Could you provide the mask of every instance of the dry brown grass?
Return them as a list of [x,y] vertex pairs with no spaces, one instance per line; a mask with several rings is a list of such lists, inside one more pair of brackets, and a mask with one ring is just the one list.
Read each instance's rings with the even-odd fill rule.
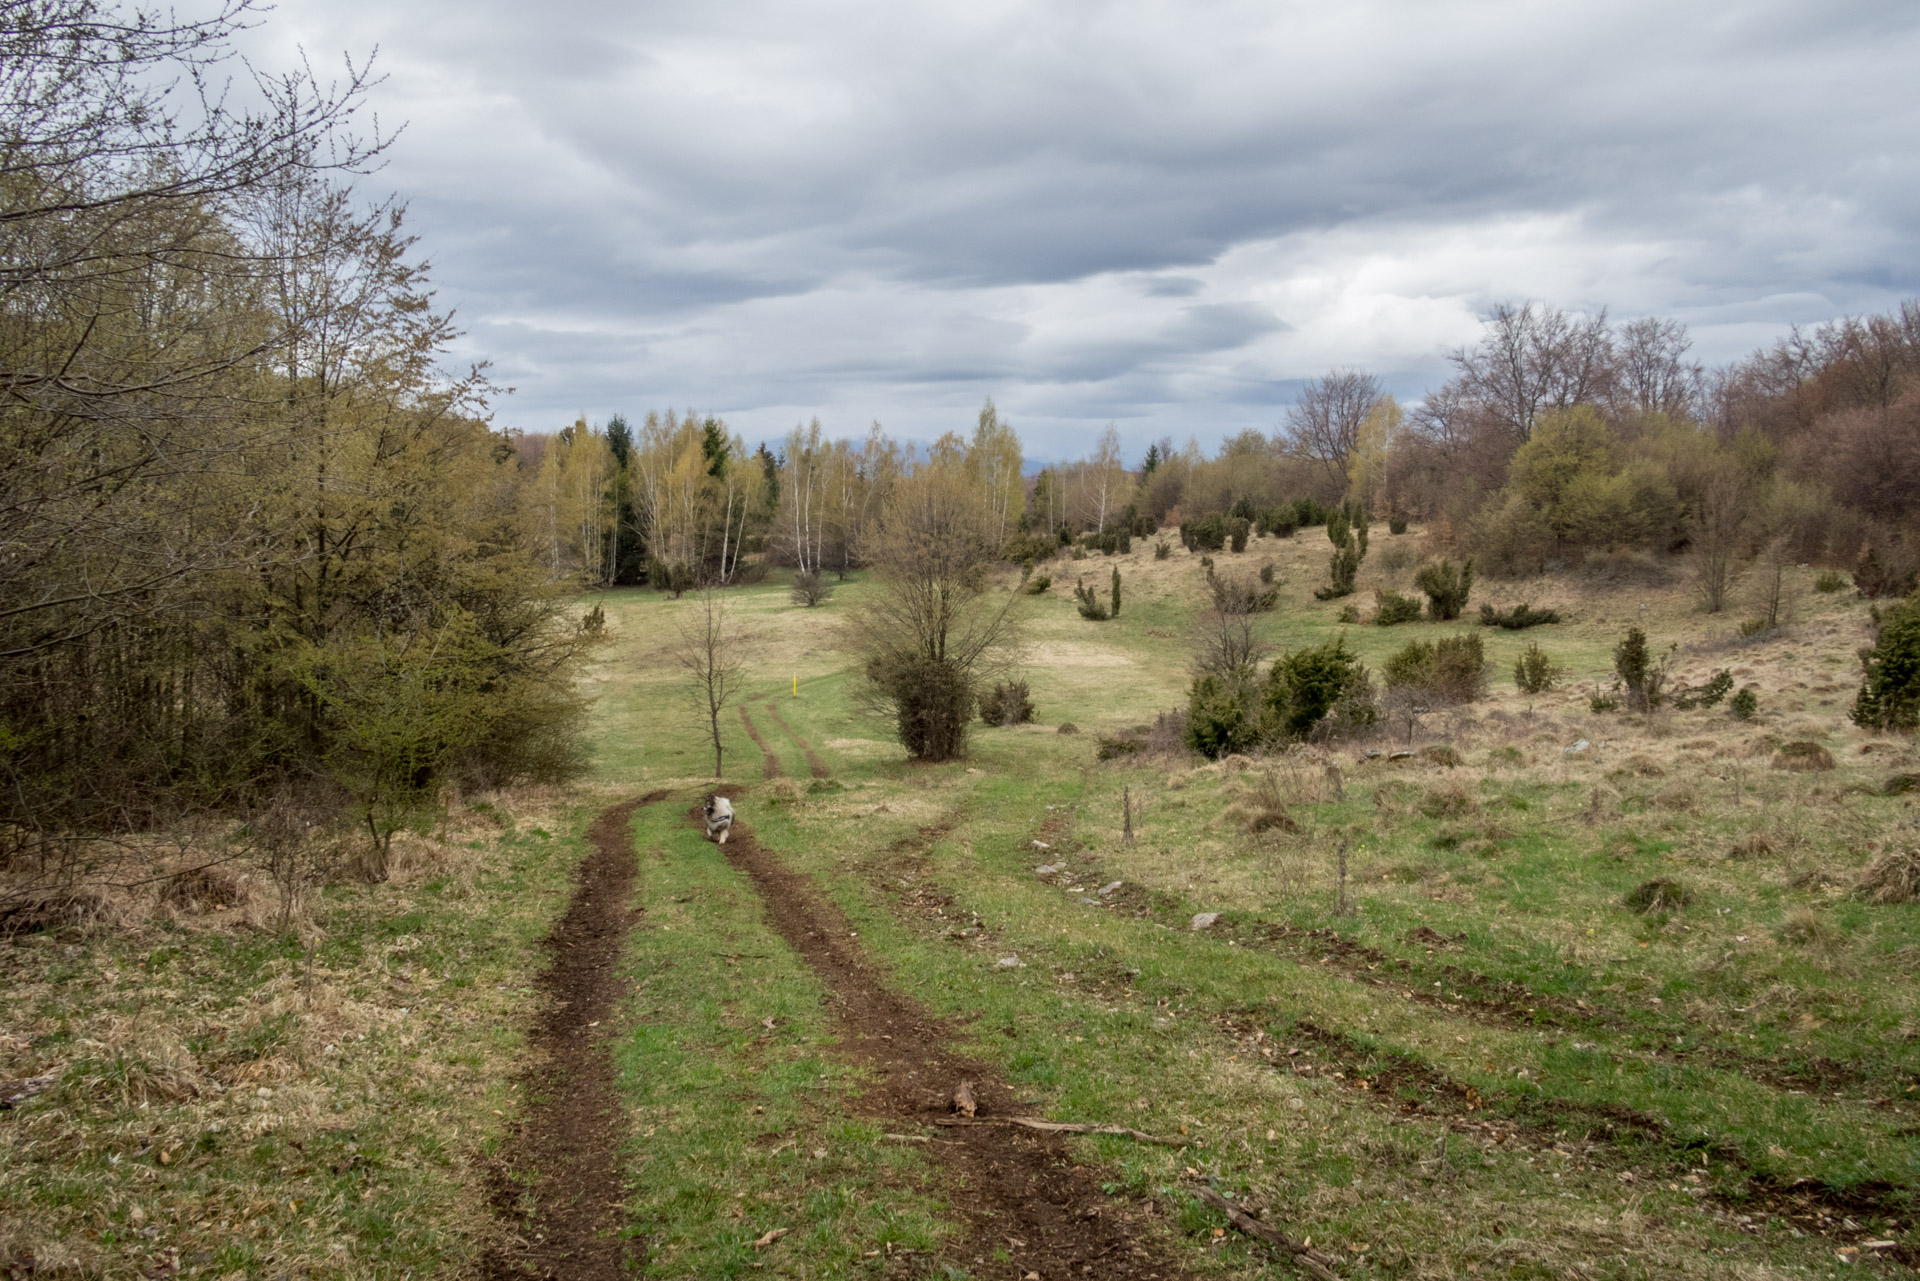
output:
[[[437,834],[396,840],[392,881],[313,894],[283,936],[277,892],[267,878],[236,863],[185,865],[100,894],[93,912],[0,947],[0,1077],[56,1076],[56,1085],[0,1122],[0,1272],[29,1265],[33,1276],[120,1277],[167,1275],[351,1276],[364,1275],[458,1271],[491,1234],[481,1152],[504,1131],[515,1105],[509,1084],[524,990],[541,958],[529,944],[566,896],[567,863],[557,837],[567,822],[560,793],[489,797],[486,810],[460,807]],[[511,876],[509,892],[482,892]]]
[[1905,848],[1885,852],[1871,862],[1861,875],[1855,891],[1873,903],[1896,904],[1912,902],[1920,895],[1920,850]]
[[1827,749],[1818,743],[1808,740],[1797,740],[1782,744],[1773,755],[1772,768],[1799,772],[1830,771],[1836,768],[1835,759]]

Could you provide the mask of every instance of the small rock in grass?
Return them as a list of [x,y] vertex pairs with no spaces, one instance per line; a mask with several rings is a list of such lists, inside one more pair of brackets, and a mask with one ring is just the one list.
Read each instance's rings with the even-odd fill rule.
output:
[[1017,968],[1023,966],[1017,954],[1000,957],[996,962],[996,968]]
[[1204,912],[1193,915],[1190,922],[1190,929],[1194,931],[1206,930],[1214,925],[1219,918],[1219,912]]
[[1100,896],[1104,897],[1109,896],[1118,890],[1123,884],[1121,880],[1116,880],[1100,887],[1097,892]]
[[1590,745],[1589,741],[1583,738],[1579,740],[1575,743],[1563,749],[1563,755],[1569,755],[1576,754],[1584,752],[1589,749]]

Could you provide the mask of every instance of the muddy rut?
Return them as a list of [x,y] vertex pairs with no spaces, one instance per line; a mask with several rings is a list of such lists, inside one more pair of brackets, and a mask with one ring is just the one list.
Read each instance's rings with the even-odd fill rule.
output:
[[829,778],[829,770],[813,750],[807,740],[797,733],[781,714],[775,702],[769,701],[765,706],[768,713],[793,742],[800,748],[806,759],[811,777],[821,779]]
[[783,771],[779,760],[764,739],[755,725],[745,706],[740,706],[739,714],[747,733],[763,756],[763,778],[770,780],[783,776]]
[[[1036,1273],[1045,1281],[1076,1277],[1170,1278],[1185,1275],[1146,1226],[1152,1207],[1112,1199],[1099,1191],[1099,1169],[1077,1164],[1066,1139],[999,1126],[934,1129],[928,1155],[941,1168],[960,1223],[952,1260],[980,1278],[1024,1278]],[[823,981],[834,1009],[843,1053],[879,1077],[858,1106],[896,1131],[919,1132],[946,1117],[954,1087],[967,1080],[984,1118],[1032,1114],[991,1068],[955,1049],[956,1030],[892,988],[869,966],[845,917],[805,877],[788,868],[739,824],[722,851],[748,878],[763,900],[772,926]],[[1012,1254],[1011,1262],[993,1262],[1001,1248]]]
[[628,823],[635,809],[664,799],[666,792],[656,792],[602,811],[589,829],[590,853],[581,863],[569,907],[541,944],[551,960],[537,981],[541,1007],[529,1035],[530,1064],[518,1078],[528,1100],[527,1114],[510,1144],[506,1164],[493,1172],[490,1200],[509,1237],[484,1260],[482,1272],[490,1281],[527,1278],[565,1278],[569,1281],[610,1281],[630,1274],[641,1255],[638,1241],[622,1236],[624,1183],[620,1162],[625,1113],[617,1093],[610,1044],[617,999],[623,990],[618,971],[624,942],[638,915],[630,905],[637,863]]

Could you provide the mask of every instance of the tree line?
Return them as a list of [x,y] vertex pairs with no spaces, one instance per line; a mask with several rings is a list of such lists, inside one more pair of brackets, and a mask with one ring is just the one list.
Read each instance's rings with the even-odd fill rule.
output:
[[82,0],[12,0],[0,5],[0,767],[0,865],[32,882],[69,878],[101,858],[110,838],[207,812],[252,812],[296,802],[353,818],[369,835],[364,871],[379,878],[393,831],[448,786],[561,775],[575,763],[573,661],[587,640],[565,614],[562,588],[524,534],[513,441],[489,428],[485,369],[445,372],[453,319],[437,305],[402,206],[356,192],[390,139],[359,129],[371,76],[360,64],[329,84],[305,70],[275,79],[246,74],[233,43],[255,16],[240,2],[198,21]]

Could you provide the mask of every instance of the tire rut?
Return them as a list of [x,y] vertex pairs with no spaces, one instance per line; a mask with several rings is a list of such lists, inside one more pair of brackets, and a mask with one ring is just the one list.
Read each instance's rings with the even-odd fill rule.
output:
[[[1168,1280],[1187,1275],[1143,1223],[1155,1208],[1109,1198],[1101,1191],[1098,1168],[1075,1163],[1066,1139],[1017,1129],[985,1126],[941,1130],[928,1155],[942,1166],[964,1231],[952,1248],[954,1260],[982,1278],[1091,1276]],[[822,980],[834,1005],[843,1054],[879,1077],[860,1102],[864,1112],[903,1127],[927,1127],[946,1114],[952,1090],[960,1081],[969,1081],[983,1117],[1022,1115],[1014,1090],[984,1063],[954,1049],[954,1028],[885,983],[863,956],[843,915],[813,887],[737,823],[722,853],[746,875],[763,900],[771,925]],[[1012,1252],[1012,1261],[996,1264],[992,1255],[1002,1247]]]
[[535,984],[543,999],[529,1034],[530,1064],[517,1076],[529,1106],[509,1147],[513,1157],[492,1171],[489,1200],[509,1239],[484,1257],[481,1274],[492,1281],[550,1278],[559,1281],[608,1281],[629,1275],[641,1256],[637,1240],[623,1235],[625,1182],[620,1157],[625,1138],[624,1111],[617,1092],[610,1043],[615,1033],[612,1018],[622,988],[618,965],[626,938],[640,914],[629,905],[638,864],[628,826],[635,809],[665,799],[667,792],[659,791],[610,807],[595,818],[589,830],[591,851],[579,866],[568,909],[540,943],[551,959]]
[[818,779],[830,778],[830,771],[815,753],[808,742],[793,729],[780,713],[775,702],[769,701],[765,706],[768,713],[793,742],[800,748],[808,764],[811,777]]
[[770,748],[758,730],[745,707],[739,707],[740,717],[748,734],[763,756],[763,779],[770,780],[783,777],[783,769],[777,756]]

